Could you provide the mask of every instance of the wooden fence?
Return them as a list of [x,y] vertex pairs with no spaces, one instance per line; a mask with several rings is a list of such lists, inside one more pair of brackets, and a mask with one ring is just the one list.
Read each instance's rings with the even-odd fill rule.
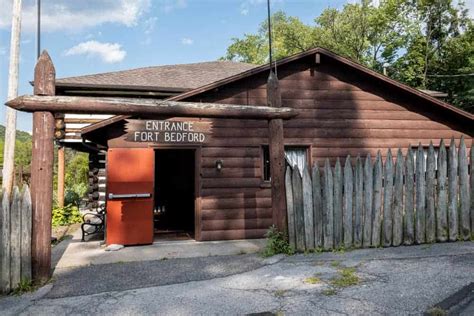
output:
[[472,166],[474,159],[474,149],[471,148],[469,159],[464,141],[462,138],[458,151],[453,140],[447,150],[442,141],[437,152],[431,143],[426,153],[421,144],[416,150],[408,149],[405,157],[399,149],[394,160],[389,149],[384,164],[380,151],[373,162],[369,154],[364,161],[358,156],[353,166],[348,156],[343,167],[338,159],[333,169],[327,159],[323,168],[315,164],[310,171],[307,167],[301,172],[296,168],[287,167],[285,182],[286,186],[288,221],[288,235],[291,246],[300,251],[319,249],[329,250],[333,249],[406,245],[461,240],[469,240],[474,232],[474,173],[469,171],[469,160]]
[[32,207],[30,189],[25,185],[22,192],[15,186],[11,198],[3,191],[0,210],[0,292],[7,293],[19,286],[20,282],[25,280],[30,282],[31,278],[31,241],[32,219]]

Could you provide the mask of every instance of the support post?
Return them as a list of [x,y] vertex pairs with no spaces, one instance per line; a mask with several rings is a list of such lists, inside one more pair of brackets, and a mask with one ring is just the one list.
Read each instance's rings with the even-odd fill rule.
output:
[[64,146],[60,146],[58,149],[58,185],[57,189],[58,205],[60,207],[64,207],[64,200],[65,178],[65,150]]
[[[54,115],[50,112],[33,112],[33,140],[31,174],[31,189],[33,226],[32,233],[32,270],[33,278],[36,282],[41,283],[45,282],[50,278],[51,266],[51,220],[53,188],[53,171],[54,149],[53,137],[54,133]],[[47,52],[45,50],[40,57],[35,67],[34,80],[34,95],[51,96],[55,94],[55,71],[54,66]]]
[[[280,117],[269,121],[269,145],[271,172],[271,180],[272,212],[273,224],[277,227],[279,231],[287,231],[286,197],[285,194],[285,169],[284,146],[283,121]],[[282,107],[281,96],[278,79],[274,72],[271,69],[267,84],[267,98],[268,106],[278,108]]]

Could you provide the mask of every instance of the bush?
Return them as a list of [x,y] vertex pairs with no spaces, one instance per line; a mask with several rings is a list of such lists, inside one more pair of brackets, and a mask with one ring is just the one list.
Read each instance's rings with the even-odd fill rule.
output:
[[80,212],[79,211],[78,207],[71,204],[66,205],[68,206],[62,207],[57,207],[53,209],[52,218],[52,227],[68,225],[82,222],[82,217]]
[[263,256],[268,257],[278,254],[285,254],[290,255],[294,254],[294,251],[288,242],[287,236],[284,232],[280,232],[275,226],[271,226],[265,235],[267,239],[267,243],[265,248],[263,252]]
[[81,200],[85,195],[87,191],[87,185],[82,183],[80,183],[74,185],[66,190],[65,195],[64,201],[65,205],[67,205],[71,204],[75,206],[79,206]]

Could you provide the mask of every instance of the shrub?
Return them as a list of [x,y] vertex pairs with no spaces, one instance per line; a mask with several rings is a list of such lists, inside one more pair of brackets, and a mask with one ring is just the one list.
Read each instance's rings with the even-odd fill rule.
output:
[[52,223],[53,227],[60,226],[68,225],[76,223],[80,223],[82,221],[82,217],[80,212],[79,211],[78,207],[71,204],[66,205],[68,206],[62,207],[57,207],[53,209],[52,218]]
[[287,236],[284,232],[280,232],[275,226],[271,226],[265,235],[267,239],[267,243],[265,248],[263,252],[263,256],[268,257],[278,254],[282,254],[293,255],[294,251],[288,242]]

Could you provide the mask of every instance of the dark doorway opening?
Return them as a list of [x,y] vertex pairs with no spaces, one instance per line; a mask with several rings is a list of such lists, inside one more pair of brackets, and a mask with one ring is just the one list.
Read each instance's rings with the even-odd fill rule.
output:
[[155,239],[183,239],[194,238],[195,220],[195,150],[189,149],[158,149],[155,155],[155,192],[154,219]]

